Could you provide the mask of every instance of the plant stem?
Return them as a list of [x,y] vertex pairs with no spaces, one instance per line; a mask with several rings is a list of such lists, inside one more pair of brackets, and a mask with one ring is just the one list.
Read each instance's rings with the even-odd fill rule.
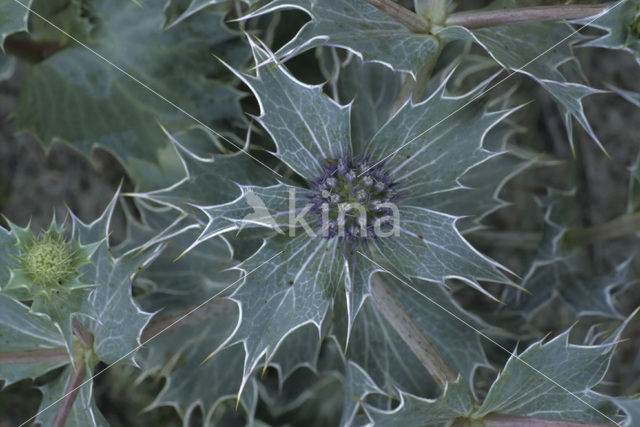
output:
[[403,25],[411,31],[417,33],[427,33],[429,30],[429,24],[422,17],[390,0],[363,0],[365,1],[388,15]]
[[380,279],[374,276],[371,281],[371,291],[373,300],[382,314],[402,338],[416,356],[442,389],[447,382],[452,382],[456,380],[458,376],[432,342],[425,334],[422,329],[418,326],[413,318],[405,309]]
[[52,424],[52,427],[62,427],[64,426],[80,388],[86,374],[86,369],[84,364],[80,364],[78,368],[73,371],[65,390],[65,394],[61,402]]
[[542,6],[520,8],[499,10],[461,12],[450,15],[445,21],[445,25],[449,26],[454,25],[458,25],[470,29],[524,22],[570,19],[578,19],[593,16],[607,8],[610,4],[598,4]]
[[80,322],[77,318],[73,318],[72,323],[73,332],[78,338],[86,348],[93,348],[93,336]]
[[62,347],[55,348],[35,350],[16,351],[0,352],[0,364],[10,364],[33,363],[60,362],[69,361],[69,355],[66,348]]
[[141,340],[143,344],[147,341],[156,337],[160,334],[165,334],[174,333],[184,328],[200,324],[204,321],[209,321],[213,318],[222,314],[229,313],[237,307],[231,300],[225,299],[215,299],[200,307],[193,311],[195,307],[190,307],[168,315],[155,318],[151,320],[142,333]]
[[480,420],[473,420],[461,419],[454,422],[450,427],[520,427],[524,426],[531,427],[598,427],[613,426],[613,424],[608,424],[584,422],[547,419],[539,418],[492,414]]
[[567,231],[564,240],[567,245],[574,246],[589,244],[594,242],[632,234],[640,231],[640,213],[623,215],[608,222],[584,229],[574,229]]

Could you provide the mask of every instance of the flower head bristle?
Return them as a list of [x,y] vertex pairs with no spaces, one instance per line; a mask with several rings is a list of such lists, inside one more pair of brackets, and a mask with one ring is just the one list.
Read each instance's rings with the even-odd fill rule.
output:
[[339,237],[348,241],[365,240],[374,236],[376,227],[389,227],[391,223],[389,216],[392,212],[386,205],[396,200],[398,196],[394,182],[382,163],[378,164],[369,161],[367,156],[357,158],[345,157],[338,159],[328,160],[324,166],[322,175],[311,182],[313,193],[311,200],[312,206],[310,210],[318,216],[318,223],[323,229],[323,237],[328,238]]

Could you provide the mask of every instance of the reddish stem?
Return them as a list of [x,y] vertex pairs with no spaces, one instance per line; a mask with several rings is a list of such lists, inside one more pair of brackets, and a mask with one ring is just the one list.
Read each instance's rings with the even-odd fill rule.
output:
[[422,17],[390,0],[363,0],[385,13],[410,30],[410,31],[418,33],[426,33],[429,29],[429,24]]
[[69,355],[66,348],[62,347],[55,348],[34,350],[16,351],[0,352],[0,364],[10,364],[33,363],[58,362],[69,361]]
[[65,390],[65,394],[61,402],[51,427],[64,427],[69,414],[74,403],[83,381],[86,374],[86,369],[84,364],[81,364],[72,374]]
[[610,4],[595,4],[583,5],[577,4],[573,5],[541,6],[499,10],[481,11],[474,11],[455,13],[449,16],[445,21],[445,25],[449,26],[454,25],[458,25],[470,29],[525,22],[530,22],[552,20],[565,20],[586,18],[597,14],[607,8]]

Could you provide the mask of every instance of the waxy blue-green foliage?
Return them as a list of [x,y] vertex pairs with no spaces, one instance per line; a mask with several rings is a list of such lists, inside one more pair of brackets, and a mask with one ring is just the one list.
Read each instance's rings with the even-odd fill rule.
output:
[[[297,202],[308,200],[305,188],[282,183],[275,186],[258,188],[241,186],[243,193],[238,199],[223,205],[199,206],[210,220],[197,243],[234,229],[262,226],[270,227],[283,234],[268,238],[258,252],[238,266],[246,275],[243,285],[230,297],[239,304],[240,318],[237,328],[228,343],[242,342],[247,352],[243,377],[247,379],[262,357],[269,361],[282,340],[292,331],[308,323],[316,325],[319,332],[337,293],[344,293],[347,307],[347,342],[354,322],[369,293],[369,280],[376,271],[395,270],[406,276],[442,284],[448,278],[457,278],[484,292],[477,280],[508,281],[497,269],[497,264],[479,254],[465,241],[455,227],[456,217],[431,210],[413,202],[421,197],[461,187],[458,180],[466,171],[496,155],[481,146],[485,135],[514,109],[489,111],[480,103],[465,109],[465,121],[431,130],[432,125],[463,104],[489,84],[490,79],[460,97],[446,94],[447,78],[425,102],[414,105],[407,102],[369,141],[353,140],[349,132],[350,106],[341,106],[322,94],[319,87],[305,85],[294,79],[283,66],[269,68],[259,67],[255,76],[238,74],[256,94],[263,114],[255,119],[273,136],[277,149],[276,156],[310,182],[322,173],[322,163],[333,158],[368,155],[371,162],[384,161],[385,170],[390,170],[399,190],[400,231],[398,236],[371,238],[364,245],[350,244],[318,235],[310,236],[297,224],[291,224],[290,218],[305,212],[303,206],[289,205],[288,196],[295,192]],[[257,195],[271,215],[260,220],[245,218],[253,210],[246,198]],[[271,53],[251,40],[256,65],[270,58]]]
[[[573,145],[573,120],[577,121],[600,146],[599,140],[592,129],[583,111],[582,98],[600,91],[579,83],[568,81],[558,67],[576,61],[571,48],[583,38],[565,22],[550,22],[522,23],[472,30],[457,26],[442,27],[436,26],[427,34],[414,34],[387,15],[366,2],[353,2],[346,0],[333,0],[329,2],[316,0],[276,0],[247,15],[248,18],[285,9],[303,10],[311,16],[311,21],[304,26],[296,36],[275,54],[281,60],[314,47],[322,45],[334,45],[349,49],[367,61],[376,61],[388,65],[394,70],[410,72],[414,76],[420,73],[421,69],[436,59],[443,48],[452,41],[472,41],[485,49],[500,66],[510,71],[528,76],[537,81],[556,101],[566,127],[570,144]],[[488,9],[508,8],[518,6],[514,1],[496,1]],[[354,33],[364,34],[364,37],[355,37]]]
[[569,330],[547,342],[537,341],[519,354],[513,353],[479,406],[467,387],[461,386],[460,382],[450,383],[440,398],[430,400],[402,393],[400,405],[391,411],[382,411],[373,407],[366,407],[366,411],[373,420],[381,425],[404,426],[438,425],[456,418],[481,419],[493,413],[516,416],[601,423],[619,423],[618,410],[611,402],[616,400],[591,390],[601,382],[609,366],[616,342],[625,326],[636,317],[637,310],[619,326],[603,343],[596,345],[576,345],[569,343]]
[[575,191],[563,191],[550,190],[548,195],[539,202],[545,211],[545,225],[542,238],[538,246],[537,254],[531,262],[521,285],[531,293],[505,291],[505,300],[508,304],[508,308],[527,318],[531,317],[546,304],[550,303],[557,296],[564,300],[575,312],[576,316],[594,315],[613,318],[621,318],[613,304],[612,295],[614,290],[619,291],[628,285],[627,274],[630,260],[626,260],[608,275],[598,275],[594,270],[583,248],[567,247],[566,236],[571,220]]
[[[206,126],[216,122],[220,130],[225,121],[242,121],[238,100],[240,93],[220,80],[222,68],[210,55],[215,52],[236,66],[246,61],[247,53],[239,41],[238,34],[229,30],[223,22],[228,3],[220,11],[205,9],[168,29],[164,28],[166,18],[163,1],[147,1],[142,8],[130,0],[83,2],[82,9],[77,2],[58,1],[54,7],[47,1],[36,0],[33,6],[40,16],[68,34],[64,34],[37,16],[31,16],[32,38],[58,46],[57,51],[43,60],[29,66],[14,114],[18,131],[33,133],[47,149],[56,141],[66,142],[89,157],[96,147],[107,149],[121,161],[137,184],[150,185],[179,179],[181,170],[177,158],[158,125],[158,121],[171,130],[181,130],[194,123],[194,117]],[[2,4],[11,3],[15,0],[3,0]]]
[[0,45],[4,45],[6,37],[16,32],[27,30],[27,23],[29,15],[28,6],[29,8],[33,0],[25,0],[20,2],[10,1],[4,1],[0,3]]
[[[140,335],[151,317],[151,313],[143,312],[131,296],[131,284],[134,276],[158,254],[151,250],[136,257],[112,257],[108,242],[110,221],[120,193],[116,194],[100,217],[87,225],[70,213],[71,224],[64,227],[58,226],[54,219],[49,230],[57,230],[68,237],[68,241],[82,248],[89,260],[77,267],[77,274],[53,286],[32,281],[21,269],[20,258],[23,250],[22,241],[32,235],[33,230],[12,225],[10,231],[0,227],[0,250],[2,287],[0,287],[0,334],[3,338],[1,352],[37,352],[45,349],[58,350],[59,357],[53,361],[21,363],[17,360],[0,364],[0,378],[6,385],[25,378],[35,378],[63,365],[69,365],[54,382],[39,388],[43,393],[42,408],[54,405],[37,418],[46,426],[51,423],[73,370],[86,369],[85,380],[89,379],[88,384],[82,385],[66,425],[107,425],[93,402],[91,375],[98,360],[107,363],[125,362],[135,364],[135,351],[140,344]],[[72,321],[77,322],[93,336],[92,346],[88,348],[72,334]]]
[[[57,378],[41,388],[44,396],[37,421],[51,425],[68,385],[84,367],[88,380],[98,362],[129,361],[141,381],[149,377],[164,378],[164,385],[149,407],[173,406],[188,426],[200,408],[204,425],[444,425],[458,418],[477,420],[495,415],[634,424],[640,408],[634,397],[611,398],[593,390],[601,384],[623,329],[634,317],[623,318],[613,300],[615,292],[627,286],[627,261],[608,275],[597,275],[584,251],[564,244],[571,223],[566,211],[573,194],[551,191],[539,206],[546,213],[543,238],[520,284],[532,294],[505,285],[502,297],[507,306],[498,313],[513,322],[501,330],[451,297],[461,281],[492,299],[485,282],[513,284],[502,267],[467,244],[466,233],[482,228],[481,219],[506,204],[497,196],[509,180],[535,163],[537,157],[513,143],[520,126],[509,117],[518,109],[511,90],[493,89],[507,74],[488,76],[497,66],[530,77],[555,99],[571,143],[574,119],[599,143],[584,113],[581,99],[598,91],[575,81],[568,64],[580,75],[572,49],[576,43],[637,52],[637,0],[614,4],[596,20],[586,19],[573,26],[560,22],[525,23],[470,30],[460,27],[433,27],[428,34],[413,33],[365,1],[274,0],[246,12],[238,28],[266,19],[253,33],[265,41],[274,40],[280,10],[303,9],[312,19],[274,54],[260,39],[230,30],[224,19],[237,3],[218,0],[117,1],[33,0],[32,6],[77,42],[10,0],[0,0],[0,39],[28,28],[32,40],[58,47],[28,68],[15,115],[18,128],[36,134],[47,148],[58,139],[88,155],[98,146],[115,153],[135,183],[135,210],[125,204],[129,234],[123,244],[109,248],[108,229],[116,198],[97,221],[86,225],[73,216],[63,231],[69,245],[79,246],[90,260],[60,284],[65,293],[44,292],[21,273],[19,234],[30,240],[28,229],[0,229],[0,379],[8,384],[65,366]],[[351,242],[321,236],[317,213],[304,216],[316,237],[310,237],[300,222],[291,223],[323,189],[335,162],[363,166],[365,155],[374,168],[360,176],[384,179],[400,212],[400,234]],[[605,340],[570,344],[569,330],[545,342],[529,321],[558,295],[577,315],[607,318],[615,331]],[[380,281],[458,377],[441,388],[371,294],[371,281]],[[65,425],[107,425],[95,402],[91,379],[81,386]],[[326,85],[304,84],[283,62],[314,47]],[[436,66],[424,94],[413,103],[402,90],[403,78]],[[239,80],[250,88],[261,111],[251,125],[241,115]],[[487,348],[514,349],[509,339],[523,339],[524,352],[514,351],[503,366]],[[573,32],[580,24],[607,30],[608,35],[589,41]],[[632,171],[628,211],[638,211],[638,165]],[[479,367],[501,370],[493,383],[479,381]],[[73,329],[73,318],[94,337],[88,346]],[[469,55],[460,42],[481,46],[488,56]],[[13,58],[1,57],[0,76],[13,70]],[[623,98],[640,105],[637,94],[614,88]],[[348,198],[349,171],[344,170],[341,197]],[[31,351],[44,351],[48,358],[33,360]],[[515,6],[510,2],[495,2],[490,8]],[[263,151],[272,142],[276,149],[272,156]],[[140,80],[136,83],[114,65]]]

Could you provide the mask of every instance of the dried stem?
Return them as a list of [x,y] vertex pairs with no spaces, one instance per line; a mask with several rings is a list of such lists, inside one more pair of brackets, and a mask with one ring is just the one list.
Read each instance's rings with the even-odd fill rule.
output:
[[84,364],[80,364],[73,372],[66,387],[64,396],[58,408],[58,410],[52,424],[52,427],[63,427],[65,424],[83,381],[86,374],[86,369]]
[[640,231],[640,213],[623,215],[611,221],[591,227],[583,229],[575,229],[569,230],[565,236],[565,243],[570,246],[575,246],[589,244],[594,242],[633,234]]
[[578,19],[593,16],[606,9],[610,4],[584,4],[528,7],[522,8],[499,10],[454,13],[447,18],[445,22],[446,26],[457,25],[471,29],[524,22],[571,19]]
[[16,351],[0,352],[0,364],[11,364],[34,363],[59,362],[68,362],[70,359],[66,348],[62,347],[58,347],[56,348],[44,349],[36,350]]
[[[200,307],[196,310],[189,314],[195,307],[190,307],[166,316],[162,316],[152,319],[142,333],[141,340],[144,343],[160,334],[167,334],[174,333],[184,328],[200,324],[204,321],[209,321],[217,316],[233,311],[238,306],[230,300],[226,299],[215,299]],[[181,318],[188,314],[183,320]]]
[[390,0],[363,0],[365,1],[388,15],[400,23],[413,32],[420,33],[425,33],[429,31],[429,24],[422,17]]
[[371,283],[371,291],[373,299],[382,314],[402,338],[442,389],[447,382],[452,382],[456,380],[458,376],[432,342],[425,334],[423,330],[418,326],[413,318],[405,309],[379,278],[373,277]]
[[599,427],[612,426],[615,424],[608,424],[573,421],[569,421],[548,419],[528,417],[512,416],[508,415],[492,414],[480,420],[457,420],[450,427],[520,427],[524,426],[531,427]]

